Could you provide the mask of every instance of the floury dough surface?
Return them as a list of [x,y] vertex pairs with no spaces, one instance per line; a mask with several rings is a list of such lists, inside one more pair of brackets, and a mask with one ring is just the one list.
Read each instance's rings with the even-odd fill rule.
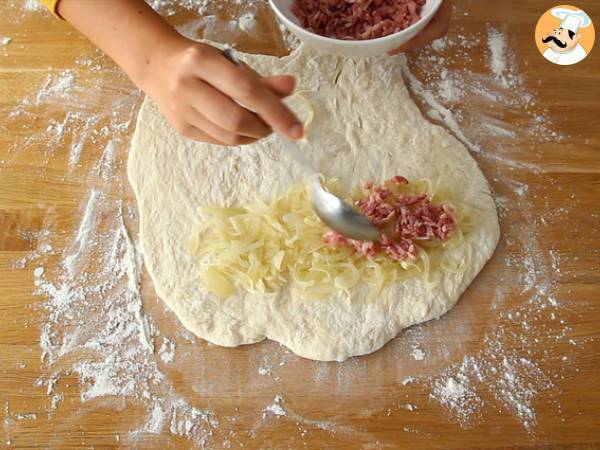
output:
[[443,185],[452,186],[471,211],[475,226],[461,246],[451,250],[459,260],[470,253],[469,262],[460,272],[443,274],[440,283],[429,290],[419,278],[387,286],[375,302],[367,302],[359,289],[348,298],[343,294],[318,301],[298,298],[285,289],[280,294],[261,297],[240,293],[225,300],[213,296],[204,290],[199,262],[190,251],[190,239],[199,219],[197,207],[208,204],[231,206],[243,204],[257,198],[270,199],[274,191],[301,181],[299,168],[283,153],[273,136],[252,145],[236,148],[225,148],[184,139],[172,128],[149,98],[145,100],[140,112],[128,164],[128,173],[139,205],[141,242],[146,265],[159,295],[172,309],[187,328],[199,336],[217,345],[232,346],[252,343],[267,338],[280,342],[299,355],[316,360],[341,360],[377,350],[406,327],[440,316],[452,307],[492,254],[500,237],[497,216],[487,181],[463,145],[443,129],[425,120],[409,96],[402,77],[403,58],[380,57],[354,60],[319,54],[302,46],[285,58],[256,55],[240,55],[245,61],[262,73],[295,73],[300,81],[299,88],[314,106],[315,118],[310,127],[303,148],[316,167],[326,176],[340,176],[347,190],[360,181],[380,181],[399,174],[411,179],[423,178],[440,179]]

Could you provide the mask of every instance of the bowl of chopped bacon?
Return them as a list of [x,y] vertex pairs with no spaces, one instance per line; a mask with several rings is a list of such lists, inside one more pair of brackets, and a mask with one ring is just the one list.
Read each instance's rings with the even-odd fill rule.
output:
[[308,45],[326,53],[348,56],[373,56],[385,53],[401,46],[421,31],[434,16],[443,0],[268,0],[278,17],[288,29]]

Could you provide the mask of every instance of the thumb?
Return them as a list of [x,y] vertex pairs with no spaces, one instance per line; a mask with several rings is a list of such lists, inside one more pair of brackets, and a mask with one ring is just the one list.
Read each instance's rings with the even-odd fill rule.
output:
[[267,76],[262,78],[262,82],[265,84],[274,92],[280,97],[286,97],[290,95],[293,91],[295,87],[296,82],[294,77],[290,75],[277,75],[273,76]]

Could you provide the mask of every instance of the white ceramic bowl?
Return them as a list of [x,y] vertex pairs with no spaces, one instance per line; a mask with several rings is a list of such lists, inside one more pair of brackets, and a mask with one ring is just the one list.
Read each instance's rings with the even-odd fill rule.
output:
[[442,0],[427,0],[421,9],[420,20],[403,30],[380,38],[365,40],[344,40],[325,37],[309,31],[301,26],[299,20],[290,9],[295,0],[269,0],[270,5],[278,17],[292,33],[309,46],[326,53],[350,57],[363,56],[373,56],[382,54],[399,47],[411,39],[421,31],[433,17],[441,5]]

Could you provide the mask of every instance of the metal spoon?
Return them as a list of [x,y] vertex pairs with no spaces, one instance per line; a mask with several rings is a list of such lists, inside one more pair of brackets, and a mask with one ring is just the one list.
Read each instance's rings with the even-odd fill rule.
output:
[[325,190],[318,174],[314,168],[300,150],[295,142],[280,136],[280,139],[287,153],[297,161],[305,170],[311,183],[311,201],[314,209],[318,217],[328,226],[335,231],[349,238],[364,241],[372,241],[380,239],[380,231],[368,219],[352,206],[340,198]]
[[[361,213],[345,201],[325,190],[318,174],[312,165],[298,147],[296,143],[280,135],[279,138],[288,154],[296,160],[307,172],[311,186],[311,202],[316,213],[320,220],[333,230],[351,239],[366,241],[374,241],[380,239],[380,231]],[[230,61],[239,66],[243,65],[230,47],[221,52]]]

